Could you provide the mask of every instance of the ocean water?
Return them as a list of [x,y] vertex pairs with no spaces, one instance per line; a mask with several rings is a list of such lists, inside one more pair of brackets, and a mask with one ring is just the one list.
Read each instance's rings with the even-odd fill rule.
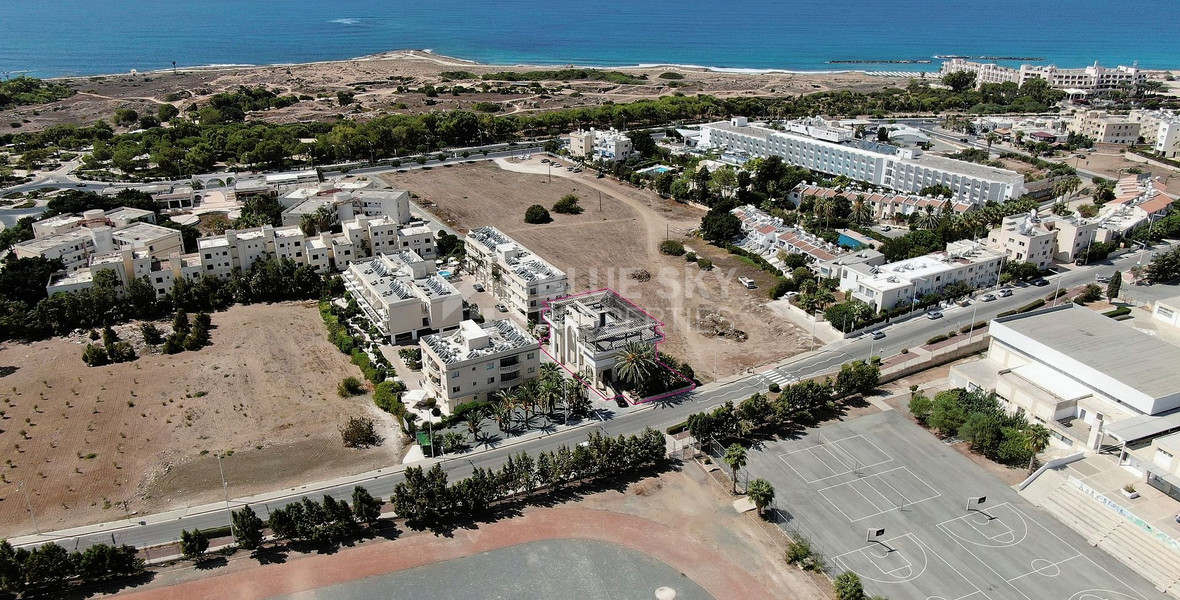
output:
[[24,70],[35,76],[83,75],[156,69],[213,64],[267,64],[342,59],[411,47],[489,63],[570,64],[612,66],[669,63],[741,69],[828,70],[936,70],[939,64],[831,65],[832,60],[928,60],[942,54],[1037,57],[1064,67],[1080,67],[1098,60],[1107,65],[1138,63],[1146,68],[1180,68],[1179,2],[1175,0],[765,0],[675,0],[546,2],[539,0],[169,0],[0,0],[0,76]]

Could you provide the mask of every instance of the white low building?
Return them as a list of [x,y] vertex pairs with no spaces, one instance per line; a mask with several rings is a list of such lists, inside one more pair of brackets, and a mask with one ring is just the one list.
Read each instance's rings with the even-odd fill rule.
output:
[[466,268],[475,278],[505,304],[507,308],[534,322],[539,322],[539,316],[545,302],[567,295],[569,287],[566,274],[524,247],[495,227],[487,226],[470,231],[465,238],[466,256]]
[[463,320],[455,331],[424,336],[418,341],[423,355],[423,387],[431,395],[438,399],[448,414],[465,402],[494,400],[496,392],[513,387],[538,376],[540,364],[540,343],[512,320],[496,320],[480,325],[470,320]]
[[609,130],[597,130],[592,128],[588,130],[580,130],[570,134],[570,154],[576,157],[585,158],[589,160],[601,160],[609,162],[628,160],[633,153],[633,142],[625,133],[613,129]]
[[916,148],[908,149],[872,141],[854,139],[852,130],[832,126],[820,120],[804,120],[785,123],[786,132],[750,124],[742,116],[701,126],[700,147],[740,153],[750,157],[781,156],[787,164],[805,167],[816,172],[839,176],[907,193],[915,193],[930,186],[946,185],[953,191],[955,200],[977,205],[990,201],[998,202],[1021,195],[1025,191],[1023,175],[1013,171],[927,154]]
[[[1081,449],[1096,450],[1103,446],[1121,444],[1130,449],[1146,446],[1151,439],[1180,429],[1180,372],[1171,366],[1180,364],[1180,348],[1161,339],[1082,307],[1066,302],[1059,306],[993,320],[989,328],[991,342],[986,358],[951,367],[951,384],[995,392],[1009,412],[1024,412],[1031,420],[1047,425],[1058,442]],[[1137,467],[1146,466],[1125,452],[1122,459]]]
[[852,297],[864,302],[878,312],[911,305],[925,295],[937,293],[950,284],[962,282],[974,288],[997,285],[1004,256],[976,242],[961,241],[948,244],[947,250],[883,265],[873,265],[864,261],[841,266],[839,272],[839,288],[850,293]]
[[942,75],[962,71],[976,73],[976,87],[986,83],[994,84],[1011,82],[1021,86],[1034,79],[1042,79],[1052,88],[1065,90],[1072,89],[1087,93],[1095,91],[1119,89],[1125,86],[1131,88],[1146,82],[1147,73],[1136,66],[1118,66],[1114,68],[1102,67],[1096,62],[1092,65],[1082,68],[1059,68],[1054,65],[1041,65],[1023,64],[1018,68],[1002,66],[992,63],[978,62],[963,58],[953,58],[943,62],[940,71]]
[[67,272],[88,268],[90,255],[126,248],[145,251],[155,259],[165,258],[176,252],[183,252],[182,234],[177,230],[154,225],[154,213],[145,210],[120,207],[110,211],[88,210],[80,215],[66,214],[43,219],[32,224],[34,239],[13,245],[13,253],[18,258],[38,257],[61,260]]
[[459,325],[463,315],[463,300],[457,289],[436,273],[434,262],[424,259],[409,250],[394,254],[380,255],[371,259],[352,263],[343,275],[346,290],[354,297],[365,315],[381,334],[396,343],[414,340],[427,333],[449,330]]

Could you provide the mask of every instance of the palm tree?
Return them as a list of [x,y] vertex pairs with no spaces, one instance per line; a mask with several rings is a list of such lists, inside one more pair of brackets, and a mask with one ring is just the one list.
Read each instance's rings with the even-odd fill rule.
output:
[[640,342],[628,342],[616,356],[612,374],[621,382],[637,389],[642,388],[654,375],[658,366],[654,354],[654,349],[652,345]]
[[863,194],[858,194],[851,207],[850,218],[853,223],[860,225],[870,222],[872,219],[872,207],[866,202]]
[[726,464],[730,467],[733,478],[733,493],[736,494],[737,472],[747,464],[747,454],[746,449],[739,444],[733,442],[726,450],[723,459]]
[[511,428],[516,401],[514,390],[503,389],[496,392],[496,402],[493,408],[494,414],[498,425],[501,430],[505,430]]
[[483,416],[477,411],[474,410],[467,413],[466,420],[466,424],[473,441],[477,439],[482,427],[482,420]]
[[299,227],[303,234],[308,237],[316,236],[317,232],[317,228],[315,216],[311,213],[304,213],[300,219]]
[[928,204],[924,209],[924,213],[921,213],[918,220],[920,228],[927,229],[933,229],[938,226],[939,216],[935,211],[934,206]]
[[1044,450],[1049,445],[1050,434],[1049,430],[1040,424],[1031,424],[1025,433],[1026,450],[1030,452],[1029,472],[1032,473],[1036,454]]
[[551,414],[558,399],[560,399],[562,394],[560,379],[552,377],[542,377],[537,387],[537,391],[536,395],[541,411],[547,415]]
[[992,132],[988,132],[985,136],[985,140],[987,144],[987,149],[989,153],[993,143],[997,142],[1001,139],[996,133]]
[[775,494],[774,488],[770,482],[762,478],[758,478],[750,481],[747,487],[747,494],[750,500],[754,502],[759,514],[762,515],[764,508],[774,500]]

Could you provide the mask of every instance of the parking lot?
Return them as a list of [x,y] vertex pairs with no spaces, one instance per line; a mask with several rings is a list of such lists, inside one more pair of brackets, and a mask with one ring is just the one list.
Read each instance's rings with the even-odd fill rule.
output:
[[886,411],[806,432],[800,439],[770,442],[750,453],[749,476],[769,479],[777,491],[776,508],[781,526],[810,538],[813,548],[822,552],[830,574],[851,570],[859,574],[868,592],[895,600],[1162,600],[1166,597],[1110,556],[1089,546],[1082,538],[942,442],[895,411]]

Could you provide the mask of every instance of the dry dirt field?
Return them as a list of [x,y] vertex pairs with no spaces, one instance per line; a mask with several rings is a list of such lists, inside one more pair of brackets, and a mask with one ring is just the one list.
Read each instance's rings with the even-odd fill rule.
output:
[[[335,387],[342,378],[360,373],[328,340],[315,304],[285,304],[240,306],[213,315],[212,346],[171,356],[144,354],[134,362],[89,369],[81,360],[85,336],[0,346],[0,397],[4,414],[0,424],[0,452],[9,463],[0,467],[0,538],[34,532],[19,485],[23,480],[43,531],[122,518],[122,501],[129,500],[128,512],[154,512],[217,501],[222,495],[215,452],[234,452],[223,461],[231,496],[240,496],[368,470],[399,462],[399,440],[390,436],[382,447],[353,451],[342,447],[337,427],[347,415],[374,412],[369,396],[339,399]],[[118,328],[124,340],[136,338],[127,326]]]
[[[476,80],[442,82],[441,72],[463,70],[479,75],[503,70],[520,71],[561,68],[481,64],[411,49],[343,61],[250,67],[192,68],[132,74],[128,73],[91,77],[64,78],[80,92],[60,102],[0,111],[0,123],[29,121],[16,131],[36,131],[60,123],[88,124],[97,119],[110,119],[117,107],[133,108],[141,114],[154,112],[168,94],[188,92],[190,97],[172,102],[179,108],[207,103],[209,95],[243,86],[263,86],[277,93],[327,97],[251,116],[271,122],[330,119],[345,111],[362,120],[392,111],[414,113],[470,107],[478,101],[499,103],[503,114],[629,101],[681,92],[687,94],[705,93],[721,97],[803,93],[833,89],[869,91],[897,84],[898,80],[856,72],[829,74],[790,73],[738,74],[679,67],[613,68],[636,76],[646,75],[649,82],[639,85],[622,85],[599,81],[543,82],[549,88],[569,83],[570,88],[551,96],[528,92],[505,94],[475,90],[457,97],[446,93],[430,99],[420,92],[397,92],[398,85],[416,89],[425,84],[461,85],[476,89],[483,81]],[[356,105],[339,107],[334,93],[343,90],[356,91]],[[657,75],[671,70],[686,76],[672,87]]]
[[[713,380],[714,364],[719,378],[796,354],[811,344],[807,334],[774,314],[765,306],[773,279],[768,274],[688,234],[697,227],[704,212],[609,179],[595,179],[593,172],[575,174],[556,168],[550,184],[547,175],[509,171],[487,162],[384,175],[391,185],[411,190],[422,205],[462,233],[489,224],[497,227],[569,275],[574,292],[611,287],[663,321],[667,340],[660,349],[690,363],[703,381]],[[566,193],[577,193],[586,212],[576,216],[553,213],[553,223],[531,226],[522,220],[526,207],[537,202],[548,207]],[[667,234],[715,263],[714,271],[706,272],[678,257],[660,255],[657,247]],[[745,342],[706,336],[700,320],[717,313],[749,336]],[[536,156],[527,163],[510,167],[545,172]],[[740,275],[756,280],[759,289],[748,290],[737,282]],[[642,283],[629,276],[640,269],[650,272],[652,280]]]

